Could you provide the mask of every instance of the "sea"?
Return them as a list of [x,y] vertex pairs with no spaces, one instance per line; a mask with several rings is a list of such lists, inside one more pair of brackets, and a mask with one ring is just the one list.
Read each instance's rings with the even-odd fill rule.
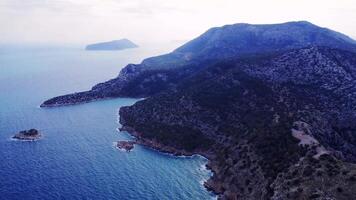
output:
[[[115,200],[200,200],[217,199],[214,195],[206,190],[202,183],[213,174],[205,167],[207,160],[201,156],[183,157],[177,157],[137,145],[131,152],[119,151],[115,146],[115,142],[119,140],[129,140],[133,138],[126,132],[119,132],[118,111],[119,107],[133,105],[139,99],[121,98],[93,102],[79,105],[53,108],[40,108],[39,106],[44,100],[56,96],[74,92],[87,90],[97,83],[116,77],[121,69],[129,63],[140,63],[144,58],[169,52],[173,49],[173,45],[162,46],[154,45],[120,51],[85,51],[82,46],[40,45],[0,45],[0,200],[49,200],[56,199]],[[38,129],[44,136],[38,141],[19,141],[12,139],[13,135],[22,130],[27,130],[33,128]]]

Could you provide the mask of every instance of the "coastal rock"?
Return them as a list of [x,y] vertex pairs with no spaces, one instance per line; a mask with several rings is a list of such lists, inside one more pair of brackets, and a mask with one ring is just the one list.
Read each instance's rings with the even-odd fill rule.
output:
[[134,144],[137,142],[131,141],[119,141],[117,142],[117,146],[119,149],[123,149],[127,151],[128,152],[129,152],[134,148]]
[[31,129],[29,130],[25,130],[21,131],[13,136],[14,139],[22,140],[26,140],[33,141],[41,138],[42,136],[39,132],[39,131],[35,129]]

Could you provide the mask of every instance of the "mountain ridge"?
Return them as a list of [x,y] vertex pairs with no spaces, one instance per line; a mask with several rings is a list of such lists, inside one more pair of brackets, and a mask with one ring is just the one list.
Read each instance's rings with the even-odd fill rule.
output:
[[[146,59],[140,64],[130,64],[123,68],[119,75],[115,78],[103,83],[98,84],[88,91],[55,97],[44,102],[40,107],[48,107],[65,105],[69,105],[107,98],[124,97],[145,97],[150,96],[169,88],[174,88],[181,79],[200,70],[202,63],[211,62],[245,55],[246,54],[258,54],[277,51],[277,52],[314,45],[319,46],[327,46],[356,52],[356,43],[351,39],[343,34],[319,27],[310,23],[302,22],[289,22],[275,25],[260,25],[238,24],[225,26],[218,28],[212,28],[197,38],[176,49],[171,53]],[[254,35],[256,29],[260,30],[258,36]],[[176,75],[169,72],[176,69]],[[250,27],[247,31],[245,27]]]

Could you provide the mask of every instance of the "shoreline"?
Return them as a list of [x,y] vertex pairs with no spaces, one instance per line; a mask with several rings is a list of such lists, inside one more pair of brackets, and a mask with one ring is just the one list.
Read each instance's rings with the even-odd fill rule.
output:
[[21,142],[35,142],[43,139],[43,136],[39,137],[41,138],[31,139],[24,139],[14,138],[13,136],[9,138],[10,141]]
[[203,185],[206,190],[216,196],[216,199],[220,199],[219,198],[222,193],[218,191],[216,187],[218,184],[214,179],[214,178],[217,174],[217,170],[215,165],[213,164],[214,160],[213,157],[215,156],[210,152],[199,151],[197,152],[188,152],[184,150],[180,150],[173,147],[164,145],[156,141],[154,141],[147,139],[141,137],[141,134],[134,130],[134,128],[128,126],[122,125],[123,126],[117,129],[121,132],[124,131],[128,133],[130,136],[134,137],[133,139],[135,140],[136,144],[141,145],[148,148],[158,152],[158,153],[162,153],[171,156],[179,157],[184,158],[198,156],[202,157],[207,160],[206,164],[204,165],[206,169],[206,170],[210,171],[212,175],[207,179],[203,181]]

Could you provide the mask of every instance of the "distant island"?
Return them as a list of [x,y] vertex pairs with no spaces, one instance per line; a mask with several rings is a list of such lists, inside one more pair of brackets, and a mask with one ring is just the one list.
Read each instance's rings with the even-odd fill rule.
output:
[[130,48],[136,48],[139,46],[127,39],[122,39],[120,40],[115,40],[107,42],[104,42],[87,45],[85,49],[88,50],[107,50],[111,51],[118,50],[122,50]]
[[25,130],[21,131],[13,136],[14,139],[23,140],[32,140],[30,141],[36,140],[41,138],[42,136],[39,132],[39,131],[35,129],[31,129],[29,130]]

